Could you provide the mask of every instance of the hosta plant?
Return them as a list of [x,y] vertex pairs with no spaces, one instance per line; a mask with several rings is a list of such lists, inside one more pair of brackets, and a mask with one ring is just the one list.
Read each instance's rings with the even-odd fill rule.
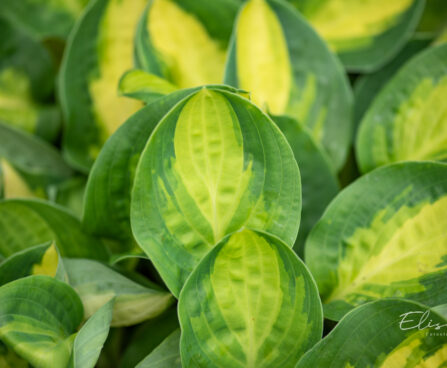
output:
[[443,0],[211,0],[2,0],[0,8],[0,368],[410,368],[441,368],[447,366],[447,10]]

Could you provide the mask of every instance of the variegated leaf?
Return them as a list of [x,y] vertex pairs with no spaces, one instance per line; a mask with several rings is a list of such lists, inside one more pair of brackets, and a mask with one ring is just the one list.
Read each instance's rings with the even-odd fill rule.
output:
[[447,94],[447,44],[430,48],[420,53],[403,66],[399,71],[381,91],[365,114],[360,126],[356,144],[356,152],[360,168],[363,172],[367,172],[377,167],[395,162],[410,160],[447,160]]
[[371,72],[382,66],[394,56],[411,36],[417,25],[424,8],[425,0],[361,0],[288,0],[306,17],[337,54],[348,69],[354,71]]
[[178,88],[190,88],[206,84],[221,83],[223,78],[227,46],[230,38],[233,22],[240,4],[239,0],[151,0],[143,15],[139,25],[136,37],[136,47],[137,63],[141,69],[164,79]]
[[139,323],[147,319],[156,317],[168,308],[174,301],[173,297],[165,290],[154,284],[150,283],[146,287],[124,276],[110,268],[96,261],[87,259],[64,259],[64,263],[68,278],[68,282],[79,294],[84,305],[85,317],[88,318],[107,302],[114,298],[112,326],[126,326]]
[[447,165],[433,162],[408,162],[380,168],[362,177],[338,195],[329,206],[321,219],[311,232],[306,243],[305,260],[316,280],[324,303],[325,316],[331,319],[338,320],[350,309],[365,302],[386,297],[401,297],[413,300],[432,306],[447,303],[447,219],[445,215],[447,208]]
[[351,118],[352,94],[343,69],[339,62],[304,18],[289,5],[281,1],[273,0],[250,0],[245,3],[240,12],[235,26],[226,69],[225,83],[249,91],[254,102],[260,107],[275,115],[289,115],[308,127],[316,141],[324,146],[335,167],[339,169],[343,166],[351,140],[352,130]]
[[190,272],[205,254],[226,235],[245,226],[270,232],[292,246],[295,241],[299,225],[301,206],[301,188],[299,171],[291,149],[286,140],[274,123],[255,106],[240,96],[224,91],[204,88],[177,104],[163,119],[152,134],[140,159],[135,178],[131,208],[131,221],[133,233],[137,241],[152,261],[170,290],[177,295]]
[[447,345],[445,334],[447,327],[447,320],[423,305],[405,300],[392,299],[376,301],[363,305],[348,313],[330,333],[307,353],[303,357],[295,368],[323,367],[340,368],[439,368],[447,366]]
[[208,253],[193,272],[181,292],[178,307],[182,334],[180,348],[183,367],[187,368],[198,367],[208,368],[223,367],[246,368],[283,368],[294,367],[298,359],[322,337],[322,311],[317,289],[312,277],[304,265],[290,248],[276,238],[266,234],[249,230],[242,230],[227,237]]
[[88,257],[105,260],[108,258],[108,253],[102,241],[83,232],[79,220],[60,206],[57,206],[50,203],[38,200],[24,200],[16,199],[14,200],[6,200],[0,201],[0,232],[2,235],[0,238],[0,254],[7,256],[35,245],[50,241],[56,241],[58,247],[62,256],[79,257]]
[[141,102],[118,96],[118,83],[123,73],[133,67],[133,41],[138,20],[146,4],[146,0],[95,0],[90,3],[70,38],[64,57],[61,73],[59,89],[61,102],[67,123],[67,127],[64,137],[64,148],[66,156],[70,163],[79,169],[87,172],[105,141],[128,117],[142,107]]

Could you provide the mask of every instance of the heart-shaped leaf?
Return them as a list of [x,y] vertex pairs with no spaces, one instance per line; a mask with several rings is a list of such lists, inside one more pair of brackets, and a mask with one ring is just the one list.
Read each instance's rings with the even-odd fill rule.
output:
[[393,368],[404,367],[408,368],[425,367],[444,367],[447,363],[447,345],[444,338],[447,327],[447,320],[423,305],[405,300],[393,299],[375,301],[359,307],[347,314],[339,323],[331,333],[316,345],[299,361],[296,368],[322,367],[341,368],[353,367],[358,368]]
[[9,283],[0,287],[0,338],[18,354],[37,368],[59,368],[66,367],[69,361],[76,329],[82,321],[83,311],[81,302],[75,291],[68,285],[49,276],[29,276]]
[[0,264],[0,286],[17,279],[32,275],[46,275],[54,277],[62,281],[66,281],[66,274],[64,266],[58,250],[55,244],[51,242],[47,242],[47,243],[28,248],[13,254],[13,255],[4,260]]
[[321,338],[322,330],[322,315],[321,304],[316,286],[312,277],[304,265],[290,248],[276,238],[266,234],[249,230],[244,230],[228,236],[210,251],[191,274],[180,295],[179,304],[179,316],[182,332],[180,349],[184,368],[196,367],[285,368],[294,367],[300,356]]
[[363,172],[367,172],[377,167],[395,162],[407,160],[447,160],[447,106],[445,102],[447,98],[447,44],[427,49],[406,63],[382,90],[365,114],[360,126],[356,144],[356,152],[360,168]]
[[384,297],[402,297],[433,306],[447,302],[447,219],[445,215],[447,208],[447,164],[420,162],[411,162],[392,165],[376,170],[360,178],[336,197],[308,237],[305,254],[306,263],[309,267],[316,280],[325,306],[325,316],[331,319],[338,320],[351,308],[365,302]]
[[222,82],[225,62],[227,45],[230,39],[233,22],[240,4],[239,0],[151,0],[143,15],[139,25],[136,37],[136,46],[137,64],[145,71],[165,79],[178,88],[188,88],[206,84],[218,83]]
[[152,134],[141,156],[137,169],[132,196],[131,213],[132,230],[137,241],[152,261],[170,290],[177,295],[190,272],[205,254],[224,236],[245,226],[267,231],[279,237],[290,246],[294,244],[298,230],[301,207],[301,188],[299,171],[291,149],[286,140],[274,123],[255,106],[240,96],[224,91],[204,88],[177,104],[163,119]]
[[346,67],[352,71],[370,72],[385,64],[401,49],[416,27],[423,11],[425,0],[368,0],[364,1],[350,0],[288,0],[305,16],[338,55]]
[[65,181],[73,175],[73,171],[63,160],[59,153],[51,146],[44,141],[8,126],[0,123],[0,177],[3,189],[2,198],[27,197],[46,197],[49,187]]
[[141,103],[118,95],[117,89],[119,80],[124,72],[133,67],[133,41],[137,22],[146,4],[146,0],[125,1],[115,0],[98,0],[92,1],[71,36],[64,57],[60,79],[60,98],[67,123],[64,139],[64,148],[67,159],[80,170],[88,171],[104,142],[130,115],[142,107]]
[[180,330],[178,329],[173,332],[156,348],[143,360],[134,368],[182,368],[179,345],[180,343]]
[[148,287],[142,285],[124,276],[110,268],[96,261],[87,259],[64,259],[65,268],[68,275],[69,284],[77,291],[80,296],[83,303],[86,318],[92,315],[102,306],[110,300],[114,298],[112,326],[126,326],[138,323],[150,318],[158,316],[172,304],[173,298],[168,292],[153,284]]
[[225,83],[249,91],[255,103],[276,115],[289,115],[308,127],[317,142],[324,146],[336,168],[342,168],[350,144],[352,132],[351,115],[352,95],[344,71],[339,62],[304,18],[289,5],[277,0],[251,0],[246,2],[239,14],[235,27],[227,63]]
[[79,221],[71,214],[61,207],[43,201],[35,200],[24,200],[17,199],[0,201],[0,232],[2,235],[0,238],[0,254],[7,256],[35,245],[50,241],[56,241],[62,256],[77,257],[85,257],[106,260],[108,256],[107,250],[101,241],[84,233],[81,228]]

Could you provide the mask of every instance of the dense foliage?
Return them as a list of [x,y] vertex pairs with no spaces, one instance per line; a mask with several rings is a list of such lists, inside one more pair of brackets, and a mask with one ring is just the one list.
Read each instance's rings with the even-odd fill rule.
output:
[[182,368],[358,368],[447,367],[447,42],[447,1],[437,0],[1,0],[0,5],[0,368]]

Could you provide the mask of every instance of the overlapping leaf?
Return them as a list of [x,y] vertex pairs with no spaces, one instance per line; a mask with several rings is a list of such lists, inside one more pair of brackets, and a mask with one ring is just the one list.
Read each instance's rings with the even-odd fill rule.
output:
[[425,0],[368,0],[364,1],[350,0],[289,0],[309,20],[319,33],[329,44],[332,49],[337,52],[346,67],[353,71],[370,72],[382,66],[394,56],[411,36],[418,23],[425,5]]
[[396,57],[384,67],[373,73],[365,74],[356,79],[354,87],[355,102],[354,109],[354,119],[356,127],[357,128],[361,121],[364,114],[376,96],[383,87],[399,70],[410,58],[428,46],[431,41],[431,38],[425,37],[420,37],[409,41]]
[[79,221],[71,214],[61,207],[43,201],[35,200],[21,200],[17,199],[0,201],[0,232],[2,235],[0,238],[0,254],[4,256],[8,256],[32,246],[44,243],[48,241],[56,241],[58,247],[62,256],[77,257],[89,257],[99,259],[106,260],[108,256],[107,250],[101,241],[84,233],[81,229]]
[[158,316],[172,304],[173,300],[172,296],[166,291],[154,284],[151,284],[147,287],[139,284],[108,267],[96,261],[87,259],[65,259],[64,263],[70,285],[77,291],[83,302],[86,319],[93,314],[101,307],[110,300],[114,299],[112,326],[126,326],[138,323],[150,318]]
[[338,181],[328,157],[315,141],[306,128],[301,126],[295,119],[283,116],[273,116],[275,122],[287,139],[292,149],[300,170],[302,186],[302,208],[301,221],[297,239],[295,243],[294,248],[301,257],[303,256],[305,239],[311,229],[319,219],[327,206],[337,193],[339,189]]
[[[176,306],[173,306],[160,316],[145,322],[138,327],[133,334],[124,352],[123,352],[119,367],[122,368],[134,368],[138,363],[143,361],[147,356],[151,356],[152,352],[163,343],[163,342],[173,331],[177,330],[179,326]],[[177,339],[177,354],[179,357],[179,336]],[[165,365],[169,366],[170,362],[168,360]],[[162,352],[166,350],[163,349],[157,349]],[[149,361],[153,362],[153,356]],[[158,352],[156,355],[159,356]]]
[[73,173],[72,169],[63,161],[59,153],[52,147],[45,142],[37,138],[5,125],[0,122],[0,185],[3,189],[0,195],[5,198],[24,197],[46,197],[48,192],[48,188],[64,181],[71,177]]
[[249,230],[244,230],[228,236],[207,254],[188,279],[180,295],[179,304],[179,317],[182,331],[181,342],[181,352],[183,367],[208,367],[261,368],[294,367],[301,355],[321,338],[322,330],[322,317],[321,304],[315,284],[307,269],[290,248],[277,239],[266,234]]
[[82,320],[83,314],[81,301],[73,289],[64,283],[48,276],[31,276],[8,283],[0,288],[0,338],[17,353],[37,368],[57,368],[66,367],[70,358],[74,335]]
[[41,39],[55,37],[63,39],[67,37],[76,20],[89,0],[54,0],[50,1],[44,0],[22,0],[18,1],[12,0],[3,0],[0,6],[0,14],[6,17],[16,26],[22,29],[28,33],[33,37]]
[[447,206],[447,164],[424,162],[410,162],[387,166],[364,176],[342,192],[331,204],[310,234],[306,245],[305,260],[316,280],[325,306],[325,316],[338,321],[351,307],[383,297],[402,297],[433,306],[446,303],[447,299],[446,279],[447,275],[447,251],[446,247],[447,235],[447,218],[445,214]]
[[[46,101],[53,90],[54,82],[54,66],[49,52],[40,44],[13,27],[6,21],[0,17],[0,63],[0,121],[41,137],[53,142],[59,133],[61,119],[58,108]],[[0,7],[0,15],[3,4]]]
[[60,97],[67,124],[64,140],[64,148],[67,157],[73,165],[82,170],[88,171],[104,142],[128,117],[143,105],[139,102],[123,97],[118,96],[117,90],[119,80],[124,72],[133,66],[133,41],[137,22],[146,4],[146,0],[95,0],[89,5],[70,38],[68,46],[64,56],[60,79]]
[[135,368],[182,368],[179,345],[180,343],[180,330],[178,329],[173,332],[156,348],[143,360]]
[[447,320],[423,305],[405,300],[389,299],[368,303],[348,313],[328,336],[316,345],[299,361],[296,368],[322,367],[343,368],[392,368],[403,367],[407,368],[426,367],[444,367],[447,363],[447,341],[442,337],[447,327]]
[[131,219],[133,233],[139,244],[148,255],[170,290],[177,296],[187,277],[199,260],[224,236],[245,226],[267,231],[279,237],[291,247],[295,241],[299,224],[301,205],[301,188],[299,171],[291,149],[284,137],[274,123],[255,106],[238,95],[223,91],[204,88],[177,104],[164,118],[152,134],[141,156],[137,169],[132,196]]
[[360,126],[356,144],[357,159],[363,172],[369,171],[377,167],[390,163],[407,160],[447,160],[447,107],[445,103],[447,96],[447,44],[427,49],[410,60],[392,79],[379,94],[366,113]]
[[112,313],[114,300],[112,299],[104,305],[96,312],[91,316],[76,335],[75,339],[74,339],[70,362],[67,368],[91,368],[95,367],[100,354],[101,350],[108,335],[112,318]]
[[32,275],[46,275],[54,277],[62,281],[66,281],[67,277],[63,263],[58,250],[55,244],[48,241],[47,243],[28,248],[13,254],[1,262],[0,263],[0,286],[17,279]]
[[233,22],[240,4],[239,0],[151,0],[141,19],[136,37],[136,52],[138,65],[145,71],[162,78],[178,88],[188,88],[206,84],[221,83],[223,78],[227,47],[231,34]]
[[343,166],[352,136],[351,112],[352,98],[349,85],[339,62],[303,17],[289,5],[276,0],[250,0],[244,5],[236,22],[226,70],[225,82],[250,92],[254,102],[274,115],[289,115],[308,127],[316,141],[324,146],[335,167],[339,169]]

